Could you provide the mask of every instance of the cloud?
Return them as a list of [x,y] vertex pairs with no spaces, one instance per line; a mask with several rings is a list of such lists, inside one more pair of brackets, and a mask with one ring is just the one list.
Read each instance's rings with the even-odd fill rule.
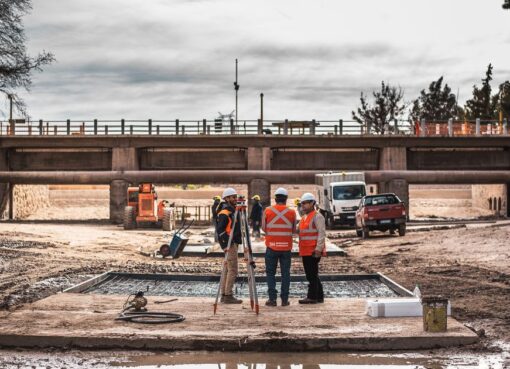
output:
[[[255,4],[235,0],[185,0],[141,2],[137,0],[101,0],[77,1],[46,0],[34,3],[33,13],[25,21],[31,54],[43,49],[54,52],[58,62],[35,75],[31,93],[25,96],[33,116],[57,119],[78,116],[82,118],[104,117],[113,118],[210,118],[218,111],[231,111],[233,107],[234,59],[239,58],[240,114],[248,119],[257,117],[260,91],[265,93],[267,115],[277,118],[306,116],[319,119],[348,117],[358,104],[360,91],[368,93],[379,88],[382,80],[404,88],[408,100],[412,99],[433,80],[442,75],[453,90],[470,91],[473,84],[479,84],[490,55],[499,79],[509,79],[508,71],[496,67],[506,65],[508,41],[501,37],[485,40],[479,29],[490,29],[490,33],[507,32],[503,22],[489,22],[495,15],[485,6],[453,0],[447,4],[438,0],[413,5],[405,0],[397,0],[383,5],[377,0],[357,2],[322,1],[318,4],[285,0],[278,2],[261,0]],[[415,22],[419,19],[437,19],[433,25],[425,26]],[[475,18],[480,27],[466,27]],[[458,17],[457,6],[463,6],[463,17]],[[438,6],[445,13],[437,14]]]

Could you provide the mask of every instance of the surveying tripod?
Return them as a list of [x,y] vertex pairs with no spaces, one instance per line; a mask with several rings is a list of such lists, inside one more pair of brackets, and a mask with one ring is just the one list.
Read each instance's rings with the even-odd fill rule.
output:
[[243,251],[246,264],[248,283],[250,302],[251,309],[254,310],[257,315],[259,314],[259,308],[258,297],[256,288],[255,275],[254,271],[255,267],[252,250],[247,219],[247,211],[246,198],[240,194],[238,197],[230,234],[226,249],[225,250],[225,256],[224,260],[219,284],[214,305],[214,314],[216,314],[220,292],[227,273],[227,263],[228,251],[232,244],[234,232],[238,218],[240,221]]

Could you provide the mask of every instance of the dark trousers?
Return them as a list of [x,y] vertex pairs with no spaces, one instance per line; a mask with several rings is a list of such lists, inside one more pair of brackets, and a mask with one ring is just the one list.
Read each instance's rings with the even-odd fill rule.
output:
[[252,235],[257,238],[260,238],[260,228],[261,222],[259,221],[253,221],[252,226]]
[[307,297],[311,299],[319,301],[323,301],[324,299],[323,287],[319,277],[319,266],[320,258],[316,258],[312,256],[303,256],[302,259],[306,278],[309,283]]

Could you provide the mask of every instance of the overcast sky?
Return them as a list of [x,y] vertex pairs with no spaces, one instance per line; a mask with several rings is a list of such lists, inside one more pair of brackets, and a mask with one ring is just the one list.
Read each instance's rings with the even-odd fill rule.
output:
[[402,86],[408,102],[433,80],[442,75],[455,92],[459,89],[461,103],[470,96],[473,84],[479,84],[489,62],[494,63],[495,85],[510,79],[510,12],[501,8],[502,0],[256,0],[34,0],[33,11],[25,20],[29,52],[34,54],[43,49],[54,53],[58,61],[35,76],[31,93],[24,93],[33,119],[148,119],[213,119],[219,111],[227,113],[234,109],[234,59],[239,58],[239,119],[257,119],[259,112],[259,93],[265,93],[265,117],[269,119],[351,119],[350,112],[358,106],[360,92],[376,90],[382,80]]

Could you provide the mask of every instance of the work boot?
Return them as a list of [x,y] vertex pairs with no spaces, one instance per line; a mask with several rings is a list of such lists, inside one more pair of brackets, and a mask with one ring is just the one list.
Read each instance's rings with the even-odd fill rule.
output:
[[299,304],[317,304],[317,300],[311,299],[307,297],[307,298],[299,300]]
[[290,304],[291,303],[287,300],[282,300],[281,306],[289,306]]
[[268,299],[265,304],[266,306],[270,306],[273,307],[277,306],[277,304],[276,300],[274,300]]
[[238,299],[231,295],[225,295],[222,300],[221,302],[225,304],[241,304],[242,302],[242,300]]

